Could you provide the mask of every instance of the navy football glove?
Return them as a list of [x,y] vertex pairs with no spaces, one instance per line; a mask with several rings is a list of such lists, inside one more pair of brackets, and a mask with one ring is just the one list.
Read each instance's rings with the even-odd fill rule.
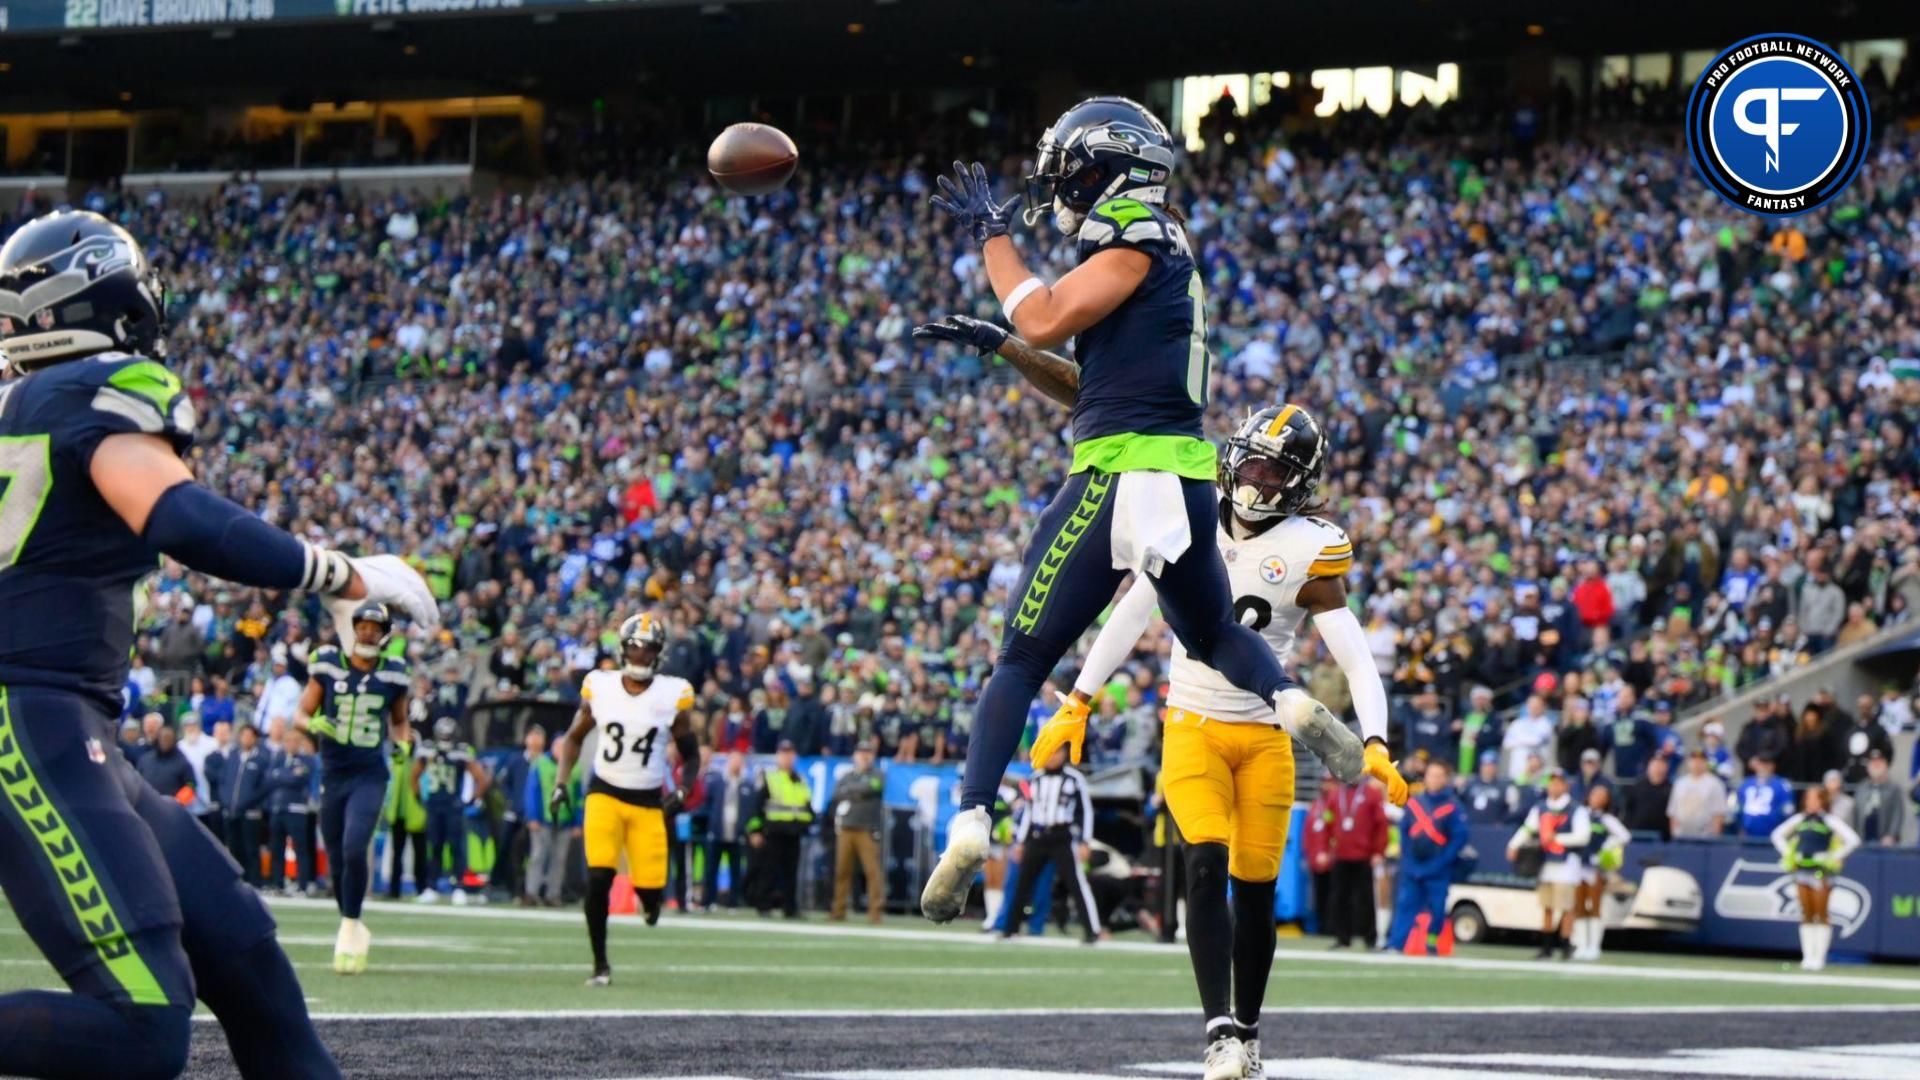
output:
[[1007,235],[1023,197],[1016,194],[1000,204],[994,201],[990,182],[983,165],[977,161],[969,167],[957,161],[953,163],[954,179],[941,175],[936,182],[942,193],[931,197],[930,202],[934,207],[951,215],[982,244],[994,237]]
[[911,334],[915,339],[927,341],[949,341],[975,348],[982,356],[996,352],[1009,336],[1009,332],[995,323],[962,315],[951,315],[940,321],[916,326]]

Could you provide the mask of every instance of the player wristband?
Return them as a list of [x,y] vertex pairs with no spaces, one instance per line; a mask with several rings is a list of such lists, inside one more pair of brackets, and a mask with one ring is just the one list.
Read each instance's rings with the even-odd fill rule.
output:
[[1010,323],[1018,306],[1035,292],[1045,287],[1044,283],[1037,277],[1031,276],[1015,287],[1001,305],[1006,316]]

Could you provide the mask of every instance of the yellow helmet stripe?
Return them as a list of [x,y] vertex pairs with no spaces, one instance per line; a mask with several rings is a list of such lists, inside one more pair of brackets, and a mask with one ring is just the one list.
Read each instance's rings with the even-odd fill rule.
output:
[[1264,435],[1270,438],[1276,438],[1294,414],[1299,411],[1299,406],[1292,404],[1288,404],[1280,412],[1276,418],[1269,426]]

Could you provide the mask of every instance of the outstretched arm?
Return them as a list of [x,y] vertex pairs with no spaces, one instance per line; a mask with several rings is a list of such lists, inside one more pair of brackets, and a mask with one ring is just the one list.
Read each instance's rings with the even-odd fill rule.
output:
[[962,315],[950,315],[940,321],[917,326],[913,332],[914,339],[930,341],[948,341],[973,347],[982,355],[993,352],[1010,361],[1032,385],[1061,404],[1071,406],[1077,394],[1079,370],[1077,365],[1056,354],[1038,348],[1012,335],[997,323]]
[[1313,615],[1314,626],[1347,679],[1363,740],[1387,745],[1388,711],[1386,693],[1376,662],[1357,619],[1347,605],[1344,584],[1339,577],[1314,578],[1300,589],[1297,602]]
[[399,605],[418,623],[430,629],[438,624],[439,611],[421,576],[390,555],[359,559],[303,542],[199,484],[171,444],[157,435],[121,432],[102,438],[89,463],[89,475],[102,499],[138,537],[192,569],[244,585],[310,591],[351,600],[369,597]]
[[1061,747],[1067,747],[1070,762],[1079,763],[1090,711],[1089,707],[1092,697],[1124,660],[1148,626],[1156,598],[1151,581],[1142,574],[1136,578],[1136,583],[1114,608],[1092,647],[1072,692],[1062,697],[1058,710],[1039,730],[1029,751],[1029,759],[1037,767],[1043,766]]
[[1060,404],[1071,407],[1076,399],[1080,373],[1078,365],[1052,352],[1038,348],[1015,336],[1009,335],[997,350],[998,354],[1009,361],[1035,388]]
[[1134,584],[1114,607],[1092,646],[1074,686],[1072,697],[1083,703],[1089,702],[1125,660],[1147,630],[1158,599],[1151,581],[1145,574],[1135,575]]
[[983,247],[984,262],[996,296],[1008,310],[1008,318],[1020,336],[1041,347],[1055,347],[1108,316],[1137,289],[1151,267],[1151,256],[1131,248],[1113,248],[1097,252],[1050,287],[1030,275],[1011,239],[1003,236],[990,239]]

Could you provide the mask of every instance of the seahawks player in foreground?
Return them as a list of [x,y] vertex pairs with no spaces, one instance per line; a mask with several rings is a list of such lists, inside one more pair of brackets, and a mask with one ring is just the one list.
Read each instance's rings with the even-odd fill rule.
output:
[[338,1077],[340,1071],[318,1038],[269,913],[223,848],[181,805],[147,786],[117,750],[113,730],[133,640],[135,587],[164,553],[197,571],[246,585],[396,603],[430,627],[439,616],[424,581],[395,557],[354,558],[300,541],[195,482],[182,456],[191,444],[196,415],[177,378],[160,364],[164,311],[161,284],[133,237],[98,215],[66,210],[25,223],[0,249],[0,344],[18,376],[0,384],[0,680],[0,884],[21,926],[73,992],[23,991],[0,995],[0,1073],[36,1077],[174,1078],[185,1068],[196,994],[221,1022],[243,1077]]
[[[1262,1077],[1258,1025],[1276,944],[1273,914],[1278,871],[1287,839],[1295,782],[1291,738],[1273,723],[1272,708],[1176,645],[1164,721],[1162,772],[1165,799],[1186,843],[1187,941],[1206,1023],[1205,1079],[1228,1080]],[[1345,674],[1368,746],[1385,745],[1387,693],[1362,628],[1349,606],[1343,579],[1354,561],[1352,543],[1339,527],[1312,513],[1327,447],[1318,422],[1298,405],[1263,408],[1244,420],[1219,454],[1217,528],[1237,611],[1277,658],[1290,656],[1307,615]],[[1032,759],[1044,760],[1064,745],[1078,762],[1092,700],[1146,632],[1157,599],[1152,585],[1143,577],[1121,598],[1098,636],[1070,695],[1034,740]],[[1397,770],[1384,779],[1393,805],[1405,804],[1408,786]]]
[[342,918],[336,941],[332,968],[339,974],[359,974],[366,970],[371,935],[360,919],[369,886],[371,841],[383,806],[391,768],[405,769],[413,739],[408,714],[409,672],[405,659],[382,656],[393,631],[393,616],[385,604],[370,601],[352,609],[346,647],[330,645],[316,650],[309,661],[310,678],[296,711],[295,724],[310,733],[320,747],[322,797],[319,826],[328,854],[332,891]]
[[[1042,392],[1071,407],[1074,449],[1069,475],[1029,541],[1022,578],[1009,603],[1008,627],[992,677],[981,696],[962,787],[962,810],[950,823],[948,845],[922,894],[922,912],[937,923],[958,917],[989,847],[989,808],[1022,732],[1028,706],[1066,650],[1107,606],[1129,569],[1153,581],[1168,621],[1188,653],[1270,707],[1274,717],[1348,782],[1393,771],[1384,746],[1364,752],[1360,741],[1291,680],[1255,631],[1238,624],[1215,533],[1215,454],[1201,427],[1210,384],[1203,289],[1182,220],[1166,205],[1173,144],[1165,126],[1145,108],[1123,97],[1095,97],[1063,113],[1039,142],[1025,219],[1030,226],[1051,207],[1054,224],[1076,242],[1078,266],[1050,287],[1030,274],[1009,235],[1020,197],[995,201],[983,165],[955,166],[955,178],[941,177],[935,203],[980,241],[987,275],[1018,337],[991,344],[973,335],[988,324],[958,318],[918,328],[916,336],[964,340],[1002,351]],[[1043,351],[1074,337],[1077,365]]]

